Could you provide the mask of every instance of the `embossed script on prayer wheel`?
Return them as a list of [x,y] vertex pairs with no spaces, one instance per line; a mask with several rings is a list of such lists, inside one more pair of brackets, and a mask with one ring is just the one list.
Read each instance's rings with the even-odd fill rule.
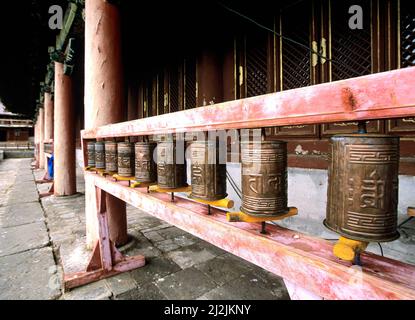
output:
[[135,145],[135,177],[138,182],[148,183],[157,181],[157,167],[156,163],[153,158],[154,149],[155,149],[157,145],[156,143],[142,142],[137,142]]
[[242,159],[242,203],[241,212],[251,215],[272,215],[276,216],[286,214],[289,210],[287,206],[287,147],[285,142],[279,141],[260,141],[256,142],[241,142]]
[[179,188],[187,186],[186,165],[185,152],[184,147],[182,151],[182,161],[177,161],[179,160],[176,153],[176,147],[177,149],[176,141],[164,141],[158,143],[157,150],[157,173],[158,187],[166,189],[172,189]]
[[327,210],[324,225],[330,229],[347,238],[368,242],[372,241],[379,242],[391,241],[398,238],[397,225],[398,185],[399,161],[399,137],[368,134],[352,134],[348,135],[336,136],[331,138],[331,153],[329,161],[329,177]]
[[192,192],[190,196],[191,198],[211,201],[223,199],[227,197],[226,188],[226,163],[220,164],[219,153],[219,142],[209,141],[194,141],[191,146],[191,182]]
[[134,156],[133,144],[128,142],[119,142],[118,145],[117,151],[118,155],[118,175],[122,177],[131,177],[133,176]]
[[90,167],[95,167],[95,142],[88,142],[87,145],[87,165]]
[[114,173],[117,172],[118,167],[117,162],[117,142],[108,141],[106,142],[105,143],[105,159],[106,171]]
[[98,169],[105,169],[105,157],[104,142],[96,142],[95,145],[95,167]]

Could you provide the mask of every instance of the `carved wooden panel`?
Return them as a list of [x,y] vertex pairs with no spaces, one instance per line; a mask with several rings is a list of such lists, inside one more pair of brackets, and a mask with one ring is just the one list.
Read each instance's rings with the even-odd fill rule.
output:
[[387,131],[387,133],[398,133],[401,135],[406,135],[404,134],[413,135],[415,134],[415,117],[407,117],[409,118],[394,119],[388,120]]
[[[358,122],[340,122],[338,123],[321,124],[322,130],[321,132],[323,137],[328,137],[337,134],[353,133],[358,131]],[[384,121],[366,121],[366,125],[368,133],[384,133]]]

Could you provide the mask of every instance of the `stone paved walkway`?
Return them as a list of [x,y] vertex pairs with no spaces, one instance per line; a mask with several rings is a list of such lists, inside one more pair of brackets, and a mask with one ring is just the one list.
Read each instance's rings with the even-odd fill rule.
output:
[[90,252],[85,249],[85,232],[84,189],[82,173],[78,172],[78,187],[79,195],[66,198],[46,197],[39,201],[38,192],[45,192],[49,188],[49,184],[35,185],[34,178],[39,179],[43,176],[43,171],[36,170],[32,173],[30,169],[30,160],[0,160],[0,299],[208,299],[289,299],[285,286],[280,278],[160,220],[132,207],[128,207],[128,233],[134,237],[134,241],[123,250],[125,255],[143,254],[148,262],[145,267],[75,289],[63,295],[60,281],[63,269],[67,272],[80,271],[85,268]]

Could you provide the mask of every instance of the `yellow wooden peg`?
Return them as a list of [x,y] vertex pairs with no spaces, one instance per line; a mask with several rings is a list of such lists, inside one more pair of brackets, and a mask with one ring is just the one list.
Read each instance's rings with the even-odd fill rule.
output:
[[334,245],[333,250],[334,255],[339,258],[346,261],[350,261],[351,262],[355,260],[356,254],[358,254],[364,251],[367,247],[369,243],[367,242],[349,239],[344,237],[340,237],[337,243]]
[[290,207],[288,212],[284,215],[278,216],[273,215],[255,216],[249,215],[245,213],[241,212],[231,212],[227,213],[227,221],[232,222],[244,222],[253,223],[271,221],[276,221],[284,219],[298,214],[298,209],[294,207]]
[[204,200],[191,198],[192,200],[200,203],[209,205],[213,206],[218,207],[229,209],[234,207],[234,201],[229,199],[223,199],[211,201]]
[[112,176],[115,180],[120,181],[130,181],[136,179],[133,177],[124,177],[117,175],[119,174],[115,174]]
[[191,190],[191,186],[182,187],[182,188],[171,189],[167,189],[159,188],[158,185],[154,185],[149,187],[149,190],[153,192],[166,193],[171,193],[186,192],[190,192]]

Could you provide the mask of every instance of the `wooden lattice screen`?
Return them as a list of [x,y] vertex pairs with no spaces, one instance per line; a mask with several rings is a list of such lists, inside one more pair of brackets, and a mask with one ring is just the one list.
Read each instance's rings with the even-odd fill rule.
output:
[[372,71],[372,56],[370,18],[370,1],[360,1],[359,4],[363,10],[363,29],[350,29],[349,24],[350,15],[348,12],[348,8],[356,3],[350,0],[343,0],[341,1],[333,1],[332,4],[331,16],[332,40],[331,46],[332,50],[332,80],[335,81],[370,74]]
[[400,36],[401,42],[401,67],[406,67],[415,66],[415,5],[410,6],[408,1],[405,2],[402,2],[401,15],[401,23],[400,28],[401,32]]

